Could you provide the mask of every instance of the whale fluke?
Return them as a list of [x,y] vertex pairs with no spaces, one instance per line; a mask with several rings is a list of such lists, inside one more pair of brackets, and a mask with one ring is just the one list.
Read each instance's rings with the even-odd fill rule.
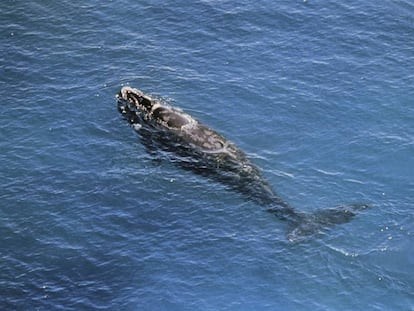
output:
[[[366,204],[354,204],[350,205],[342,205],[334,208],[324,209],[320,209],[312,213],[296,213],[295,216],[288,219],[288,228],[287,239],[292,242],[298,242],[307,239],[308,237],[328,230],[335,225],[343,224],[350,221],[357,215],[359,211],[369,208],[370,206]],[[271,209],[267,210],[272,213]]]

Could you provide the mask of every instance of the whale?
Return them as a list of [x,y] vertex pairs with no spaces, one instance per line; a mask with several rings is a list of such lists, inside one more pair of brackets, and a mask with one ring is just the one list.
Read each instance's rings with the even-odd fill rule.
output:
[[219,133],[196,119],[179,108],[171,106],[161,99],[155,98],[138,89],[124,85],[116,96],[119,111],[123,117],[138,133],[143,144],[149,153],[166,152],[171,160],[183,168],[221,183],[229,189],[239,193],[282,221],[287,223],[287,240],[291,242],[301,241],[313,235],[323,233],[332,226],[349,222],[360,211],[370,207],[366,204],[352,204],[342,205],[331,208],[319,209],[313,212],[304,212],[294,208],[277,194],[258,168],[239,147]]

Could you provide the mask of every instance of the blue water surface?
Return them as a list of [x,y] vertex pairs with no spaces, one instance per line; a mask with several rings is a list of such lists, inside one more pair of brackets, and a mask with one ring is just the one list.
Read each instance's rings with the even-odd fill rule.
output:
[[[414,310],[414,4],[409,0],[367,1],[268,0],[252,1],[215,0],[175,1],[5,1],[0,2],[0,295],[0,310]],[[352,221],[301,243],[291,243],[286,240],[286,225],[240,195],[215,182],[181,169],[166,159],[155,159],[146,152],[138,137],[117,112],[115,95],[124,84],[136,87],[186,111],[228,137],[250,156],[279,194],[298,210],[309,211],[352,203],[368,203],[371,207]]]

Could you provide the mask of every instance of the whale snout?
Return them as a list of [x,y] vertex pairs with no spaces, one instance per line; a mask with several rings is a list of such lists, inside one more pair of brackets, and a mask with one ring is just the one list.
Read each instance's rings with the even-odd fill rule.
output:
[[116,96],[116,97],[119,101],[123,101],[133,105],[139,109],[143,111],[149,112],[154,104],[152,99],[139,90],[128,86],[123,86],[119,92]]
[[138,90],[127,86],[123,86],[125,87],[122,87],[118,94],[116,95],[117,99],[128,101],[130,101],[134,95],[138,96],[143,94]]

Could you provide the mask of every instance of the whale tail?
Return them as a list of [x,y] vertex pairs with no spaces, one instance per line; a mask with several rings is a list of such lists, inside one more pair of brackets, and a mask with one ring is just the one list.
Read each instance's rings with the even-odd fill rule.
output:
[[[351,205],[339,206],[335,208],[317,210],[315,213],[298,213],[296,212],[286,219],[288,222],[288,228],[287,239],[291,242],[299,242],[304,240],[308,237],[315,234],[321,233],[334,225],[347,223],[360,211],[370,207],[365,204],[355,204]],[[273,212],[271,209],[269,212]]]

